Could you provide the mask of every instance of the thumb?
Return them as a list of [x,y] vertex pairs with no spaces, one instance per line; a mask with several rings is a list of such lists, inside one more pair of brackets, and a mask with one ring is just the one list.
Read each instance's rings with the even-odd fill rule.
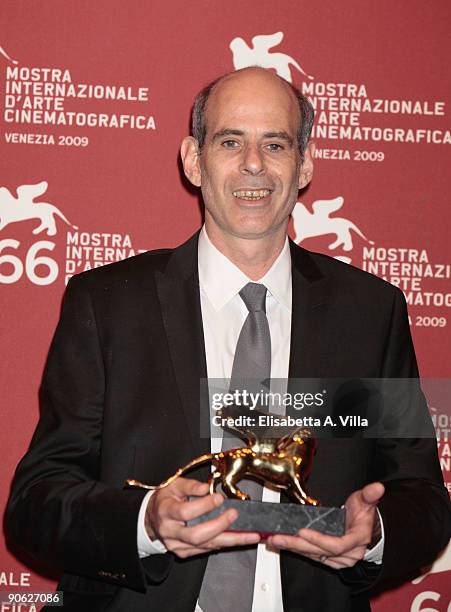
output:
[[385,490],[384,485],[379,482],[375,482],[365,486],[361,491],[362,495],[362,501],[369,506],[373,506],[377,504],[384,494]]

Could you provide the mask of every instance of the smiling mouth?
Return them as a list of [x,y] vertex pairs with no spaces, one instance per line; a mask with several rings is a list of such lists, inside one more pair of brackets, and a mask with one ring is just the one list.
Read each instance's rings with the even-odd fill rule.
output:
[[239,190],[232,192],[234,197],[237,198],[250,201],[257,201],[262,199],[266,197],[272,193],[272,190],[266,189],[262,189],[258,190]]

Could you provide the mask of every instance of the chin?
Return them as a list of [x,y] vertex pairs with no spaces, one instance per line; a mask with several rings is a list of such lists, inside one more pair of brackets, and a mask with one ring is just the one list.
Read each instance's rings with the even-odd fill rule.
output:
[[237,230],[232,233],[237,237],[246,239],[255,240],[260,239],[274,234],[276,230],[274,228],[266,226],[249,226],[241,225],[240,227],[235,229]]

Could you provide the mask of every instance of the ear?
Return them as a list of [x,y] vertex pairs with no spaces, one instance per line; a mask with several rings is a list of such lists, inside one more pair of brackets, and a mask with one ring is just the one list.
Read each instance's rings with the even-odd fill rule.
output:
[[180,151],[185,175],[192,184],[198,187],[201,185],[200,155],[198,144],[196,139],[191,136],[187,136],[182,142]]
[[312,178],[314,165],[313,160],[316,147],[315,143],[309,142],[304,153],[304,161],[300,169],[299,180],[298,185],[299,189],[304,188],[310,182]]

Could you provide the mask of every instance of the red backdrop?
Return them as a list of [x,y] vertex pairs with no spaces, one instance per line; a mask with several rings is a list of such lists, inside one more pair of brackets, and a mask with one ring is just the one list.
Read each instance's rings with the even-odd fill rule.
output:
[[[69,0],[3,0],[0,10],[0,114],[1,118],[0,247],[2,402],[0,508],[4,508],[14,467],[26,448],[38,416],[37,390],[65,284],[69,275],[146,249],[179,244],[199,226],[201,215],[197,195],[182,181],[177,153],[180,141],[188,130],[190,105],[200,86],[224,71],[255,64],[266,65],[305,90],[317,108],[317,158],[314,182],[299,198],[290,232],[297,242],[340,258],[400,285],[406,293],[421,373],[428,378],[449,378],[450,310],[448,240],[451,217],[448,190],[451,135],[449,127],[451,73],[449,69],[451,9],[448,1],[395,3],[384,0],[326,0],[317,4],[291,0],[226,3],[215,0],[179,1]],[[444,612],[450,609],[451,549],[424,579],[385,594],[373,603],[377,612],[393,610]],[[46,590],[54,583],[19,563],[1,543],[0,548],[0,590],[17,590],[16,582],[28,583],[28,590]],[[450,489],[449,400],[446,394],[432,400],[432,410],[440,430],[440,451],[445,480]]]

